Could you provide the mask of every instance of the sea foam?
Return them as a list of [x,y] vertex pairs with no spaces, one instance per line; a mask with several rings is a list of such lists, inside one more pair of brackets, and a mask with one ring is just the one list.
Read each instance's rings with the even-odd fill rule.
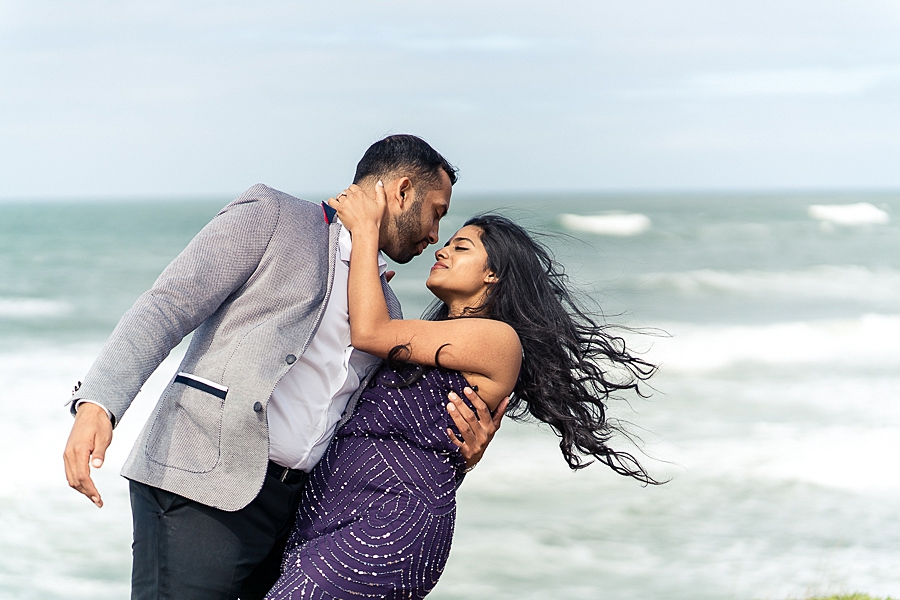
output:
[[72,310],[72,306],[64,302],[43,299],[27,298],[6,298],[0,297],[0,318],[15,319],[23,318],[54,317],[65,315]]
[[572,231],[584,232],[602,235],[626,237],[640,234],[650,229],[652,222],[646,215],[634,213],[614,213],[599,215],[581,215],[564,213],[559,216],[561,224],[566,228]]
[[815,219],[836,225],[848,226],[874,224],[887,224],[891,219],[887,212],[867,202],[853,204],[835,205],[824,205],[816,204],[808,206],[808,215]]
[[[35,490],[62,489],[68,493],[62,471],[61,451],[72,423],[72,418],[66,405],[77,382],[83,379],[101,347],[97,343],[73,346],[49,347],[33,347],[14,352],[0,352],[0,380],[3,384],[0,394],[0,410],[10,416],[0,438],[0,454],[12,458],[5,467],[6,478],[0,479],[0,500],[21,493],[23,488]],[[118,470],[124,462],[145,421],[183,356],[183,345],[176,348],[147,382],[116,430],[114,439],[99,477],[116,483]]]
[[[662,365],[662,370],[683,373],[704,373],[742,365],[769,365],[778,366],[812,364],[825,365],[834,369],[869,367],[882,368],[900,364],[900,347],[895,341],[900,338],[900,315],[867,314],[858,318],[777,323],[758,326],[736,325],[732,326],[684,324],[670,324],[660,327],[671,334],[671,338],[656,338],[647,354],[650,360]],[[645,338],[634,342],[637,347],[648,343]]]
[[688,469],[695,477],[716,479],[734,477],[737,473],[743,480],[769,480],[798,481],[826,487],[857,491],[900,491],[900,477],[894,459],[900,451],[900,426],[847,425],[813,426],[803,423],[775,423],[760,421],[738,438],[720,437],[691,441],[686,448],[673,445],[662,450],[670,459]]
[[850,300],[890,302],[900,303],[900,271],[887,268],[874,269],[856,265],[820,265],[798,270],[772,271],[753,270],[729,271],[709,269],[656,274],[635,282],[643,289],[670,291],[689,296],[718,295],[728,294],[742,296],[786,297],[820,299],[824,298]]

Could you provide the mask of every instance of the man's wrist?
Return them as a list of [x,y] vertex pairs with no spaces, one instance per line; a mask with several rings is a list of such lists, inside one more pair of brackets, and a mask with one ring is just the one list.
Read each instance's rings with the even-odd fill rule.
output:
[[79,399],[75,405],[76,414],[80,410],[81,406],[85,404],[89,404],[97,407],[103,410],[111,423],[113,420],[113,416],[110,410],[98,402],[92,400],[86,399]]

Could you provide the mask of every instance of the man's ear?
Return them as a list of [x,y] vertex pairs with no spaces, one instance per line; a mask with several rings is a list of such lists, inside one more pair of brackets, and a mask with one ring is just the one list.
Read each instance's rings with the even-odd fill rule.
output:
[[407,207],[407,202],[412,201],[412,184],[409,177],[404,176],[399,178],[396,182],[396,188],[401,210],[405,210]]
[[399,178],[395,179],[383,179],[386,203],[386,214],[395,216],[401,214],[404,208],[404,199],[401,195],[401,188],[404,178]]
[[395,216],[403,213],[408,206],[407,202],[411,200],[411,191],[412,187],[410,177],[399,177],[398,179],[384,180],[384,186],[387,204],[387,213]]

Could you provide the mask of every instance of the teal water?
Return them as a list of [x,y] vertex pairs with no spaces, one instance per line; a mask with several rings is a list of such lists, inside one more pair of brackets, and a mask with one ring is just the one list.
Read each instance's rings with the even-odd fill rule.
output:
[[[494,196],[456,198],[441,231],[445,238],[471,214],[499,208],[543,233],[579,288],[615,323],[664,330],[668,335],[630,336],[629,341],[662,364],[652,399],[613,404],[612,413],[635,424],[652,471],[673,481],[659,488],[643,488],[598,466],[570,474],[559,454],[553,436],[534,426],[506,423],[483,461],[461,488],[459,522],[451,560],[433,598],[741,599],[798,597],[807,593],[863,590],[877,595],[900,594],[900,512],[894,500],[900,488],[900,349],[900,225],[895,221],[848,226],[811,218],[809,205],[868,203],[892,216],[900,204],[900,194]],[[65,486],[60,456],[71,422],[63,405],[74,382],[81,378],[119,317],[189,240],[226,202],[226,198],[188,201],[0,203],[0,409],[4,414],[0,447],[7,458],[0,483],[0,598],[127,598],[130,558],[130,520],[126,483],[115,474],[160,390],[176,366],[180,348],[153,376],[118,429],[105,467],[96,474],[107,505],[100,511]],[[422,257],[400,268],[393,284],[408,315],[418,314],[430,300],[423,283],[432,261]],[[620,211],[646,216],[650,228],[626,237],[585,232],[594,216]]]

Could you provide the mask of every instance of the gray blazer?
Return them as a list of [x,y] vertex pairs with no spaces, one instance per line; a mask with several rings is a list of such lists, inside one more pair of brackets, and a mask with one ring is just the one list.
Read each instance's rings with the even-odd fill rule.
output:
[[[109,409],[116,425],[150,375],[185,336],[195,332],[178,371],[188,376],[175,376],[165,389],[122,470],[123,477],[180,494],[195,501],[231,512],[247,505],[261,490],[268,462],[267,402],[276,384],[308,346],[317,329],[332,287],[340,224],[326,222],[323,207],[258,184],[227,206],[199,233],[122,318],[71,400],[90,399]],[[398,301],[382,278],[392,317],[401,318]],[[371,373],[348,405],[348,415]]]

